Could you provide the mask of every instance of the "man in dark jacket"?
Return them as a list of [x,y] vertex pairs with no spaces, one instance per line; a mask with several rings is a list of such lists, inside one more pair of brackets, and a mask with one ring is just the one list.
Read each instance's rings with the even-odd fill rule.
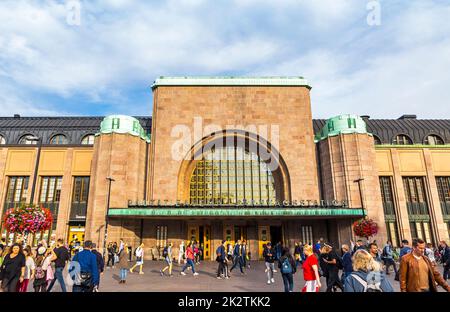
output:
[[267,284],[270,284],[275,282],[273,275],[274,272],[277,272],[274,267],[274,263],[275,257],[274,252],[272,249],[271,243],[269,242],[264,249],[263,254],[265,261],[266,270],[264,271],[267,273],[267,277],[268,279]]
[[[100,277],[103,273],[105,264],[103,256],[97,251],[95,243],[92,243],[92,254],[93,252],[96,256],[97,260],[97,265],[99,273],[99,281],[100,283]],[[99,287],[99,282],[96,286]]]
[[342,279],[342,284],[346,283],[345,282],[345,279],[353,272],[352,259],[352,253],[348,245],[345,244],[341,246],[343,254],[342,259],[342,261],[343,271],[341,279]]
[[443,239],[440,243],[441,249],[442,247],[442,263],[444,268],[443,275],[444,280],[446,280],[449,278],[450,272],[450,248],[444,240]]
[[222,244],[217,248],[216,253],[216,260],[218,263],[217,278],[221,280],[221,275],[222,273],[224,277],[228,279],[229,277],[227,273],[228,269],[227,264],[226,252],[225,245],[226,241],[222,239]]
[[238,264],[242,275],[243,274],[244,274],[243,268],[242,249],[242,245],[240,240],[238,240],[233,250],[233,265],[230,270],[230,273]]
[[[97,259],[96,255],[92,251],[92,241],[84,241],[84,246],[83,250],[79,252],[73,257],[72,262],[75,264],[71,264],[72,270],[69,270],[69,272],[74,273],[80,279],[73,286],[73,292],[90,292],[94,291],[95,285],[99,285],[99,271],[97,263]],[[72,272],[78,270],[79,268],[79,272]]]

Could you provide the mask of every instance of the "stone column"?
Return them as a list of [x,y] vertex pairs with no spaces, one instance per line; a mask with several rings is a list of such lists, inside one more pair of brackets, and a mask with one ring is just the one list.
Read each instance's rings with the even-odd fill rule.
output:
[[430,150],[425,148],[423,151],[425,163],[427,177],[429,184],[429,196],[428,200],[430,216],[431,220],[432,230],[435,234],[437,241],[442,240],[448,240],[449,236],[447,228],[447,224],[444,222],[437,186],[431,158]]

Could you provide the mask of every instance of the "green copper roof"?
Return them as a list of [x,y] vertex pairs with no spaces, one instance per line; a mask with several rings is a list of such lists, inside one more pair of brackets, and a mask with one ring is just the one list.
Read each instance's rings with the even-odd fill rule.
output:
[[124,115],[111,115],[105,117],[101,123],[100,128],[100,132],[96,135],[113,133],[130,134],[134,136],[139,136],[143,139],[148,143],[150,143],[150,134],[146,134],[138,119],[133,117]]
[[373,135],[367,132],[367,127],[365,121],[360,117],[356,115],[350,114],[346,114],[330,118],[326,122],[324,126],[321,130],[316,136],[316,141],[319,141],[331,136],[336,136],[340,134],[358,133],[371,135]]
[[222,76],[213,76],[209,77],[205,76],[196,76],[174,77],[166,77],[162,76],[157,78],[152,85],[152,89],[153,89],[159,86],[232,86],[304,86],[310,88],[307,80],[299,76],[278,76],[256,77],[244,77]]

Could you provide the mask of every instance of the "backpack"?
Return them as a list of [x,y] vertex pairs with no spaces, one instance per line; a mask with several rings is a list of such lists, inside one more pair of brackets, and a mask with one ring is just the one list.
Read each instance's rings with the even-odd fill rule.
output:
[[164,247],[163,252],[163,257],[167,257],[168,255],[168,248],[166,247]]
[[288,257],[286,257],[283,261],[281,267],[281,273],[286,274],[292,273],[292,267]]
[[42,279],[46,277],[46,272],[47,271],[43,270],[42,266],[36,266],[35,271],[35,279]]
[[[355,279],[364,287],[364,291],[362,292],[383,292],[383,290],[381,288],[381,281],[378,281],[378,282],[373,279],[370,279],[369,283],[356,274],[351,274],[351,276]],[[369,273],[368,278],[370,275]]]

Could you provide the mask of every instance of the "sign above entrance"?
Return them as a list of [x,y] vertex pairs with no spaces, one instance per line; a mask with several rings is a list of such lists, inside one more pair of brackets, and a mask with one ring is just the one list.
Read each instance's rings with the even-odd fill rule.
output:
[[108,212],[108,216],[137,217],[184,217],[188,216],[199,217],[215,217],[219,216],[236,217],[300,217],[304,216],[319,217],[341,216],[354,217],[359,217],[364,215],[364,210],[359,208],[280,208],[276,209],[268,208],[247,208],[237,209],[215,208],[194,209],[182,208],[172,209],[156,208],[152,208],[111,208]]
[[235,203],[215,203],[211,201],[207,201],[196,203],[191,203],[187,201],[152,200],[134,201],[128,200],[128,207],[147,207],[151,208],[166,207],[171,207],[175,208],[184,207],[190,208],[215,207],[225,207],[234,208],[238,207],[259,208],[275,208],[279,207],[288,208],[309,207],[328,208],[348,208],[348,204],[347,201],[327,200],[308,200],[278,201],[272,200],[252,201],[254,200],[246,201],[247,200],[240,201],[240,200]]

